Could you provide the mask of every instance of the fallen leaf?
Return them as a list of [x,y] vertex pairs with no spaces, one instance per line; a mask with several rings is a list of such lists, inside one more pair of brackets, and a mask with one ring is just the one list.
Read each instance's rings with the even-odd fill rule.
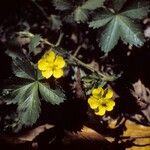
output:
[[132,142],[136,145],[134,145],[130,148],[125,149],[128,150],[150,150],[150,127],[145,126],[137,124],[129,120],[128,119],[125,123],[125,125],[127,129],[128,130],[124,131],[123,135],[124,139],[125,137],[129,137],[126,139],[134,139],[134,142]]

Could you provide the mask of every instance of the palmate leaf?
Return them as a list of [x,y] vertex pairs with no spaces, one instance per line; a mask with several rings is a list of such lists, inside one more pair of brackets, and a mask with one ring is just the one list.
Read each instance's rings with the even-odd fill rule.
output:
[[94,21],[92,21],[89,23],[89,27],[92,27],[94,29],[99,28],[105,25],[110,21],[111,21],[114,15],[113,13],[104,9],[100,9],[96,14],[95,18],[94,16]]
[[63,92],[61,91],[59,90],[61,89],[54,89],[56,90],[51,89],[49,85],[46,83],[40,83],[39,81],[39,90],[42,97],[48,102],[49,102],[54,105],[54,104],[58,104],[57,105],[61,103],[65,100],[65,96]]
[[141,19],[146,16],[147,16],[148,12],[150,12],[150,1],[138,0],[134,0],[133,3],[130,4],[130,5],[123,9],[121,15],[124,15],[133,19]]
[[[134,6],[130,7],[135,9],[126,10],[128,9],[121,10],[120,13],[113,13],[109,11],[110,10],[105,10],[106,15],[102,14],[104,13],[98,14],[97,14],[93,22],[92,20],[89,24],[89,27],[92,27],[93,29],[102,27],[103,26],[104,26],[100,36],[98,36],[99,45],[104,52],[107,53],[111,51],[117,43],[119,39],[122,39],[123,42],[127,44],[138,46],[142,46],[144,43],[144,36],[142,32],[142,30],[135,20],[131,20],[131,18],[134,19],[140,18],[138,19],[140,19],[147,14],[149,6],[146,6],[146,4],[143,0],[143,5],[139,6],[140,5],[135,5]],[[134,14],[134,13],[136,13],[135,17]],[[145,7],[145,11],[144,9],[143,7]],[[139,17],[138,16],[139,13]]]
[[21,98],[19,99],[18,100],[18,109],[19,119],[22,124],[27,125],[27,126],[32,125],[36,122],[39,117],[39,115],[41,111],[40,104],[41,106],[40,100],[38,94],[38,83],[36,82],[33,83],[32,83],[28,85],[26,85],[22,90],[22,87],[19,91],[18,89],[18,93],[17,98]]
[[41,73],[35,68],[33,63],[26,59],[20,59],[16,56],[17,57],[12,57],[13,59],[13,71],[16,76],[20,78],[17,79],[22,81],[24,82],[18,83],[19,85],[17,86],[17,81],[15,87],[13,84],[12,88],[9,87],[8,89],[10,92],[9,96],[10,95],[8,99],[10,99],[11,97],[12,103],[9,100],[9,104],[17,104],[18,106],[17,110],[20,123],[23,125],[29,126],[34,124],[37,120],[41,111],[40,104],[41,106],[39,95],[46,101],[54,105],[55,104],[59,104],[65,100],[65,97],[62,91],[57,89],[51,89],[49,85],[45,83],[42,83],[42,80]]
[[81,23],[83,23],[88,20],[89,14],[90,14],[90,10],[94,10],[103,6],[104,0],[87,0],[87,1],[82,4],[82,5],[77,7],[74,12],[74,18],[77,23],[83,22]]
[[88,18],[89,13],[88,10],[84,9],[81,8],[83,7],[77,7],[74,12],[74,18],[77,23],[83,22],[82,23],[86,21]]
[[12,67],[13,71],[13,72],[15,75],[16,76],[22,78],[34,80],[36,80],[36,72],[34,67],[31,63],[31,62],[26,59],[19,60],[21,59],[17,58],[15,59],[13,59]]
[[93,10],[98,9],[96,8],[102,7],[105,0],[87,0],[81,7],[83,8],[81,9]]
[[144,44],[144,37],[141,31],[142,30],[138,24],[133,23],[133,21],[131,19],[124,16],[119,16],[119,19],[118,19],[120,27],[120,36],[122,40],[126,43],[129,43],[130,45],[141,46]]
[[111,21],[105,28],[101,34],[99,41],[99,43],[101,47],[102,51],[105,51],[103,52],[108,53],[117,43],[120,37],[125,43],[129,43],[131,45],[139,46],[143,45],[144,41],[144,37],[139,26],[136,25],[138,24],[133,23],[133,21],[128,18],[124,16],[119,15],[115,15]]
[[104,52],[107,53],[116,45],[119,39],[120,33],[118,31],[119,27],[118,18],[116,17],[114,17],[111,21],[106,27],[104,30],[101,34],[99,41],[99,45]]

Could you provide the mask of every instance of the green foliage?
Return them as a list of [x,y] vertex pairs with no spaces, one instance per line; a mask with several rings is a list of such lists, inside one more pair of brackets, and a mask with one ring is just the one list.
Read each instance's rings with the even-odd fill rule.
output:
[[13,67],[13,71],[15,75],[16,76],[22,78],[24,78],[34,80],[36,79],[36,74],[33,64],[32,64],[26,59],[22,59],[22,60],[18,58],[14,59],[13,60],[12,67],[13,65],[12,69]]
[[63,102],[64,100],[65,95],[61,91],[60,89],[54,89],[56,90],[51,89],[49,85],[46,83],[40,83],[39,81],[39,90],[41,95],[46,101],[51,103],[52,104],[59,104]]
[[19,116],[18,116],[20,120],[21,124],[28,125],[32,125],[36,122],[39,117],[39,115],[41,111],[40,104],[41,106],[40,100],[38,94],[38,82],[35,82],[31,83],[27,85],[23,86],[15,92],[16,96],[15,99],[17,99],[18,103],[18,107],[17,109]]
[[[137,2],[136,4],[132,4],[132,8],[128,7],[124,8],[118,12],[111,12],[110,10],[106,9],[102,13],[102,9],[95,17],[93,22],[92,20],[89,24],[89,27],[92,27],[93,29],[102,27],[104,25],[103,30],[100,35],[101,36],[98,36],[99,45],[104,52],[107,53],[111,51],[118,42],[119,39],[121,38],[122,41],[131,45],[140,46],[144,44],[144,36],[140,27],[133,19],[140,19],[146,15],[148,11],[149,6],[146,1],[141,2]],[[116,8],[117,8],[118,11],[122,6],[117,4]],[[138,15],[139,13],[137,12],[140,12],[140,15]]]
[[30,41],[28,48],[29,46],[29,53],[34,52],[35,52],[36,47],[40,44],[41,37],[39,36],[41,35],[34,35],[31,39],[31,43]]
[[55,9],[63,11],[66,10],[70,10],[72,7],[71,3],[67,0],[52,0],[52,2],[55,7]]
[[124,9],[123,10],[121,14],[122,15],[126,16],[133,19],[143,19],[143,17],[147,16],[147,15],[150,10],[150,2],[141,0],[134,0],[133,3],[132,3],[127,7]]
[[143,45],[144,43],[144,38],[141,27],[140,26],[137,21],[141,19],[147,15],[150,8],[150,3],[147,1],[137,0],[133,1],[121,0],[110,0],[107,2],[111,2],[111,8],[108,8],[107,5],[105,7],[104,4],[105,0],[89,0],[76,2],[72,1],[64,0],[55,0],[57,1],[53,1],[53,4],[57,10],[59,10],[65,12],[64,16],[65,14],[64,21],[68,20],[67,22],[74,24],[73,20],[78,23],[86,23],[90,17],[91,15],[91,20],[89,23],[89,27],[99,30],[99,28],[103,28],[100,30],[101,34],[98,34],[97,40],[99,43],[99,47],[101,47],[101,50],[105,52],[106,53],[110,52],[117,44],[119,39],[120,39],[125,43],[130,45],[139,46]]
[[20,123],[27,126],[33,125],[37,120],[41,111],[40,105],[41,105],[40,99],[39,95],[46,101],[54,105],[57,104],[57,105],[64,101],[65,100],[65,96],[61,90],[57,88],[58,89],[51,89],[49,85],[44,82],[44,84],[40,73],[36,68],[35,65],[31,62],[24,56],[24,59],[20,59],[16,56],[19,56],[13,52],[11,53],[11,51],[7,51],[7,54],[9,54],[9,56],[12,56],[13,62],[13,66],[12,64],[13,70],[13,72],[17,78],[18,76],[20,81],[21,80],[24,79],[24,82],[20,85],[17,86],[17,82],[16,85],[11,91],[11,97],[12,103],[17,103],[18,107],[17,109],[19,120]]
[[59,30],[61,28],[62,24],[62,22],[60,16],[56,15],[51,15],[50,20],[51,31],[52,30]]
[[103,6],[103,4],[104,0],[88,0],[84,3],[83,4],[83,5],[77,7],[74,12],[74,17],[76,22],[81,23],[79,22],[84,22],[88,20],[88,15],[89,17],[90,10],[94,10],[98,8]]
[[81,5],[82,9],[93,10],[97,9],[98,8],[102,7],[105,0],[88,0],[84,3],[83,3],[82,7]]
[[74,18],[76,22],[80,23],[81,22],[85,22],[88,18],[88,11],[84,9],[81,8],[83,7],[77,7],[77,9],[75,9],[74,14]]
[[91,28],[95,29],[99,28],[105,25],[109,22],[111,21],[114,16],[114,14],[110,11],[108,11],[104,9],[100,9],[96,14],[94,18],[94,20],[89,23],[89,27],[93,27]]
[[[71,17],[72,16],[77,23],[82,23],[88,20],[89,15],[91,11],[96,9],[102,7],[105,0],[88,0],[84,2],[83,0],[81,5],[80,2],[78,5],[78,2],[76,2],[78,6],[78,7],[75,6],[74,8],[73,2],[65,0],[53,0],[52,2],[55,7],[55,9],[62,11],[70,11],[70,13],[69,17]],[[71,15],[72,13],[73,15],[73,16]]]

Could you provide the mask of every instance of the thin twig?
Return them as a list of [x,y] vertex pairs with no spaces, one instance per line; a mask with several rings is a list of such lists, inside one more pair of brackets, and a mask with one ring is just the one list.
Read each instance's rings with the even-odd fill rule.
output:
[[76,57],[79,51],[82,47],[82,45],[79,45],[75,51],[73,55],[75,57]]
[[60,33],[59,37],[55,45],[55,47],[58,47],[60,44],[64,35],[64,33]]
[[[76,51],[72,56],[72,54],[68,54],[69,58],[69,60],[73,60],[79,65],[91,71],[92,72],[94,72],[98,74],[102,79],[102,80],[107,81],[113,81],[114,79],[114,77],[110,76],[104,74],[99,71],[96,70],[88,64],[85,63],[78,59],[76,56],[78,52],[82,46],[79,46]],[[62,40],[64,34],[62,32],[59,37],[57,42],[55,43],[57,44],[54,44],[50,42],[46,39],[41,38],[41,42],[42,42],[52,47],[53,48],[58,47],[60,44]],[[28,36],[29,32],[28,34],[25,35]]]

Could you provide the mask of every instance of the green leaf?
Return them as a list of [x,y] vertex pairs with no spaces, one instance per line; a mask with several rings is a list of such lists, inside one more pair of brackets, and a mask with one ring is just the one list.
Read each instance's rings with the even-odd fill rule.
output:
[[122,15],[124,15],[131,18],[136,19],[143,19],[143,17],[147,16],[148,12],[150,12],[150,2],[142,0],[134,0],[134,2],[129,5],[129,6],[125,8],[121,14]]
[[50,20],[51,29],[54,30],[59,30],[61,28],[62,24],[62,22],[60,16],[55,15],[51,15]]
[[72,9],[72,7],[71,3],[66,0],[52,0],[52,2],[56,10],[62,10],[60,11],[68,10]]
[[99,38],[99,43],[101,47],[102,51],[105,51],[103,52],[107,53],[112,50],[117,43],[120,37],[127,45],[127,43],[131,44],[129,45],[142,46],[144,42],[144,37],[142,32],[141,31],[140,27],[131,20],[131,19],[124,16],[118,15],[116,15],[108,25],[107,25]]
[[94,10],[100,7],[102,7],[105,0],[88,0],[81,6],[82,8],[83,9]]
[[25,57],[24,53],[20,50],[11,50],[7,49],[5,52],[7,55],[13,59],[19,58],[20,59],[24,58]]
[[29,47],[29,53],[34,52],[35,51],[37,46],[40,44],[41,36],[39,35],[34,35],[31,39],[31,40],[28,47]]
[[20,98],[18,102],[18,109],[17,109],[19,116],[20,122],[25,125],[30,126],[34,124],[37,120],[39,117],[39,115],[41,111],[40,104],[41,106],[40,100],[38,94],[38,83],[36,82],[33,83],[26,86],[22,89],[22,88],[18,91],[18,95],[15,95],[19,98]]
[[[123,10],[125,11],[120,10],[120,13],[111,13],[110,10],[105,9],[100,9],[101,11],[95,15],[94,20],[89,23],[89,27],[96,28],[98,28],[103,27],[99,36],[98,34],[98,41],[102,51],[103,51],[106,53],[110,52],[115,46],[120,38],[124,43],[136,46],[141,46],[143,45],[145,40],[142,31],[142,29],[138,23],[133,19],[140,19],[147,14],[149,6],[147,2],[146,4],[143,0],[143,5],[139,0],[137,4],[134,3],[125,9]],[[120,6],[116,7],[119,8],[119,7]],[[104,10],[105,12],[102,11]]]
[[74,17],[76,22],[78,23],[82,22],[82,23],[86,21],[88,18],[88,14],[89,16],[88,12],[89,11],[81,8],[81,7],[77,7],[74,12]]
[[105,25],[110,21],[111,21],[112,17],[113,19],[113,14],[109,11],[104,10],[106,9],[102,9],[98,12],[97,13],[95,17],[94,16],[94,21],[92,21],[89,23],[89,27],[92,27],[94,29],[99,28]]
[[15,59],[13,59],[13,65],[12,63],[13,72],[17,77],[29,79],[34,80],[36,80],[36,74],[34,66],[31,64],[31,62],[26,59],[27,60],[23,59],[21,60],[17,58]]
[[99,46],[101,46],[102,51],[105,51],[103,52],[108,53],[117,43],[118,42],[120,33],[119,32],[119,26],[117,17],[114,17],[112,21],[107,25],[105,29],[101,34]]
[[137,24],[133,23],[133,21],[131,19],[124,16],[120,16],[119,14],[118,18],[119,17],[118,21],[119,20],[121,39],[126,43],[129,43],[130,45],[141,46],[144,44],[144,37],[141,31],[141,29]]
[[39,90],[42,97],[48,102],[49,102],[54,105],[54,104],[58,104],[57,105],[61,103],[65,100],[65,96],[63,92],[62,92],[58,89],[54,90],[50,88],[48,84],[44,83],[41,83],[40,81],[39,86]]
[[127,0],[112,0],[113,7],[116,12],[120,11],[125,3],[126,3]]

